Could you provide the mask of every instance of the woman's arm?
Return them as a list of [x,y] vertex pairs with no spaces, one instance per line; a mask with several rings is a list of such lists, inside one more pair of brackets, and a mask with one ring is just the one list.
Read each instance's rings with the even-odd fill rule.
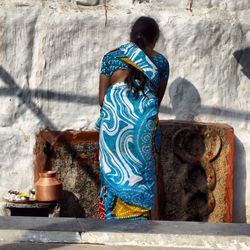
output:
[[162,100],[165,93],[165,92],[167,85],[167,80],[164,80],[160,82],[160,84],[157,95],[158,97],[158,105],[160,106]]
[[166,88],[167,86],[169,75],[169,63],[167,59],[163,56],[161,57],[160,74],[160,79],[161,79],[157,95],[158,99],[158,103],[160,107],[160,105],[162,100],[165,93]]
[[99,87],[99,105],[102,106],[106,92],[107,89],[110,84],[110,78],[107,76],[103,74],[100,74]]

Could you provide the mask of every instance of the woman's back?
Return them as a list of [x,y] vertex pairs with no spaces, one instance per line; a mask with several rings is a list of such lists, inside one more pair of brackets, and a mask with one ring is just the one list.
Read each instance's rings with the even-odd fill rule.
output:
[[[119,53],[118,48],[117,50],[113,50],[105,54],[102,61],[100,73],[110,78],[111,78],[113,74],[119,70],[128,70],[129,64],[124,61],[123,61],[118,58]],[[159,72],[160,80],[161,81],[167,81],[169,73],[169,65],[167,60],[162,54],[158,53],[154,53],[151,57],[151,59],[156,66]],[[116,82],[111,82],[114,83]],[[158,90],[153,90],[156,91]]]

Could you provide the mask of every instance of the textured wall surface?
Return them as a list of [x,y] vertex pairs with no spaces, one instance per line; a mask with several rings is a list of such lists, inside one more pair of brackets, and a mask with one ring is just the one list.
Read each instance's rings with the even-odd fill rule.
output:
[[150,15],[156,18],[161,28],[161,36],[156,49],[168,57],[171,69],[169,83],[162,105],[160,118],[226,123],[235,129],[235,182],[234,220],[240,222],[250,221],[250,103],[249,99],[250,89],[250,2],[246,0],[208,0],[193,0],[192,11],[186,10],[188,0],[132,0],[128,1],[116,0],[99,1],[41,0],[0,0],[0,144],[1,148],[0,159],[0,197],[9,189],[27,190],[33,186],[33,168],[35,136],[40,130],[46,127],[57,130],[76,129],[91,130],[100,110],[97,104],[98,84],[98,71],[103,54],[128,39],[129,28],[135,19],[141,15]]

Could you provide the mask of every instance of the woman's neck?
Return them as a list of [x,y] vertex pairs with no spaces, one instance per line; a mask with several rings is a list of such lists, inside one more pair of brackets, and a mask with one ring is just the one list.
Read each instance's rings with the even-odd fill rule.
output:
[[154,54],[158,54],[157,53],[154,49],[154,47],[146,47],[146,52],[149,56],[153,56]]

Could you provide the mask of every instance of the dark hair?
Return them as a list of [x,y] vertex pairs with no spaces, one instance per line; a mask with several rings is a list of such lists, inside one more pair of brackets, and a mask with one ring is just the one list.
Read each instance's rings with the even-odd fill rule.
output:
[[[153,18],[145,16],[142,16],[136,20],[131,29],[130,36],[130,41],[134,43],[147,54],[146,49],[147,45],[152,44],[158,40],[160,32],[159,27],[155,20]],[[136,96],[138,96],[139,91],[143,92],[145,84],[147,80],[147,77],[140,71],[134,67],[130,65],[129,66],[129,73],[127,78],[125,81],[131,89],[133,89]],[[135,84],[135,80],[139,80],[139,85]]]

